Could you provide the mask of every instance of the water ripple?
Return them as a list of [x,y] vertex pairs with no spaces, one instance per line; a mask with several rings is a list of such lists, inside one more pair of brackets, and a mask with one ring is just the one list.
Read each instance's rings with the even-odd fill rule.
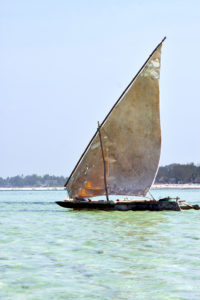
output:
[[[23,193],[8,192],[0,195],[4,197],[0,201],[1,208],[0,213],[0,298],[5,300],[12,299],[29,300],[57,299],[55,300],[68,299],[102,300],[163,299],[200,299],[199,287],[200,283],[200,258],[199,254],[200,246],[200,211],[166,212],[131,212],[75,211],[62,209],[53,202],[64,199],[64,193],[51,192]],[[187,201],[197,201],[200,197],[200,191],[174,191],[167,191],[167,194],[182,194]],[[166,195],[166,191],[154,191],[154,193]]]

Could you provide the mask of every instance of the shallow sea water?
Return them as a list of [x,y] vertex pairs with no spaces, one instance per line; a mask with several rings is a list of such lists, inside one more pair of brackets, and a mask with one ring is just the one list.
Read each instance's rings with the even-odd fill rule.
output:
[[[74,211],[65,209],[56,205],[53,201],[64,200],[65,191],[0,191],[0,299],[30,300],[91,299],[95,300],[160,299],[200,299],[200,211],[164,212],[132,212]],[[192,203],[200,203],[200,190],[153,190],[152,193],[156,198],[169,195],[178,196]]]

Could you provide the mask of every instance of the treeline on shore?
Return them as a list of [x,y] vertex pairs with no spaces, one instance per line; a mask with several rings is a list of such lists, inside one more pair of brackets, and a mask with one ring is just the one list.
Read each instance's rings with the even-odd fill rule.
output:
[[52,176],[48,175],[40,176],[34,174],[32,175],[26,175],[28,176],[19,175],[12,177],[8,177],[5,179],[4,179],[0,177],[0,187],[60,187],[64,186],[65,183],[67,178],[66,178],[63,176]]
[[165,166],[160,166],[156,178],[155,183],[161,183],[178,184],[193,183],[200,184],[200,166],[197,166],[192,163],[188,164],[172,164]]
[[[155,183],[160,184],[176,184],[195,183],[200,184],[200,166],[197,166],[192,163],[188,164],[172,164],[165,166],[160,166],[156,178]],[[49,175],[39,176],[34,174],[32,175],[26,175],[28,176],[19,175],[12,177],[8,177],[4,179],[0,177],[0,187],[60,187],[64,186],[65,182],[66,182],[67,178],[63,176],[53,176]]]

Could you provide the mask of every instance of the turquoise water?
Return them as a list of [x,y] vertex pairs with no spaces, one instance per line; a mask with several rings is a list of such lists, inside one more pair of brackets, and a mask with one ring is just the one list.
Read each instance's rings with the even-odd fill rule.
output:
[[[200,299],[200,211],[164,212],[115,212],[93,211],[72,211],[57,206],[53,201],[64,200],[65,191],[0,191],[0,299],[5,300],[10,299],[14,300],[75,299],[123,300],[132,299]],[[200,203],[200,190],[157,190],[152,192],[155,197],[170,196],[178,196],[192,203]]]

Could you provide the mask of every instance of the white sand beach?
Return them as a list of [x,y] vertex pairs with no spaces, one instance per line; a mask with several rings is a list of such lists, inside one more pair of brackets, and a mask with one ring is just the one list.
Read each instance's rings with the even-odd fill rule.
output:
[[[2,187],[1,186],[0,191],[62,191],[66,189],[63,187]],[[151,189],[189,189],[200,189],[200,184],[197,184],[190,183],[186,184],[156,184],[152,185]]]
[[62,187],[2,187],[1,186],[0,191],[62,191],[66,188]]
[[151,189],[200,189],[200,184],[188,183],[186,184],[156,184],[152,185]]

